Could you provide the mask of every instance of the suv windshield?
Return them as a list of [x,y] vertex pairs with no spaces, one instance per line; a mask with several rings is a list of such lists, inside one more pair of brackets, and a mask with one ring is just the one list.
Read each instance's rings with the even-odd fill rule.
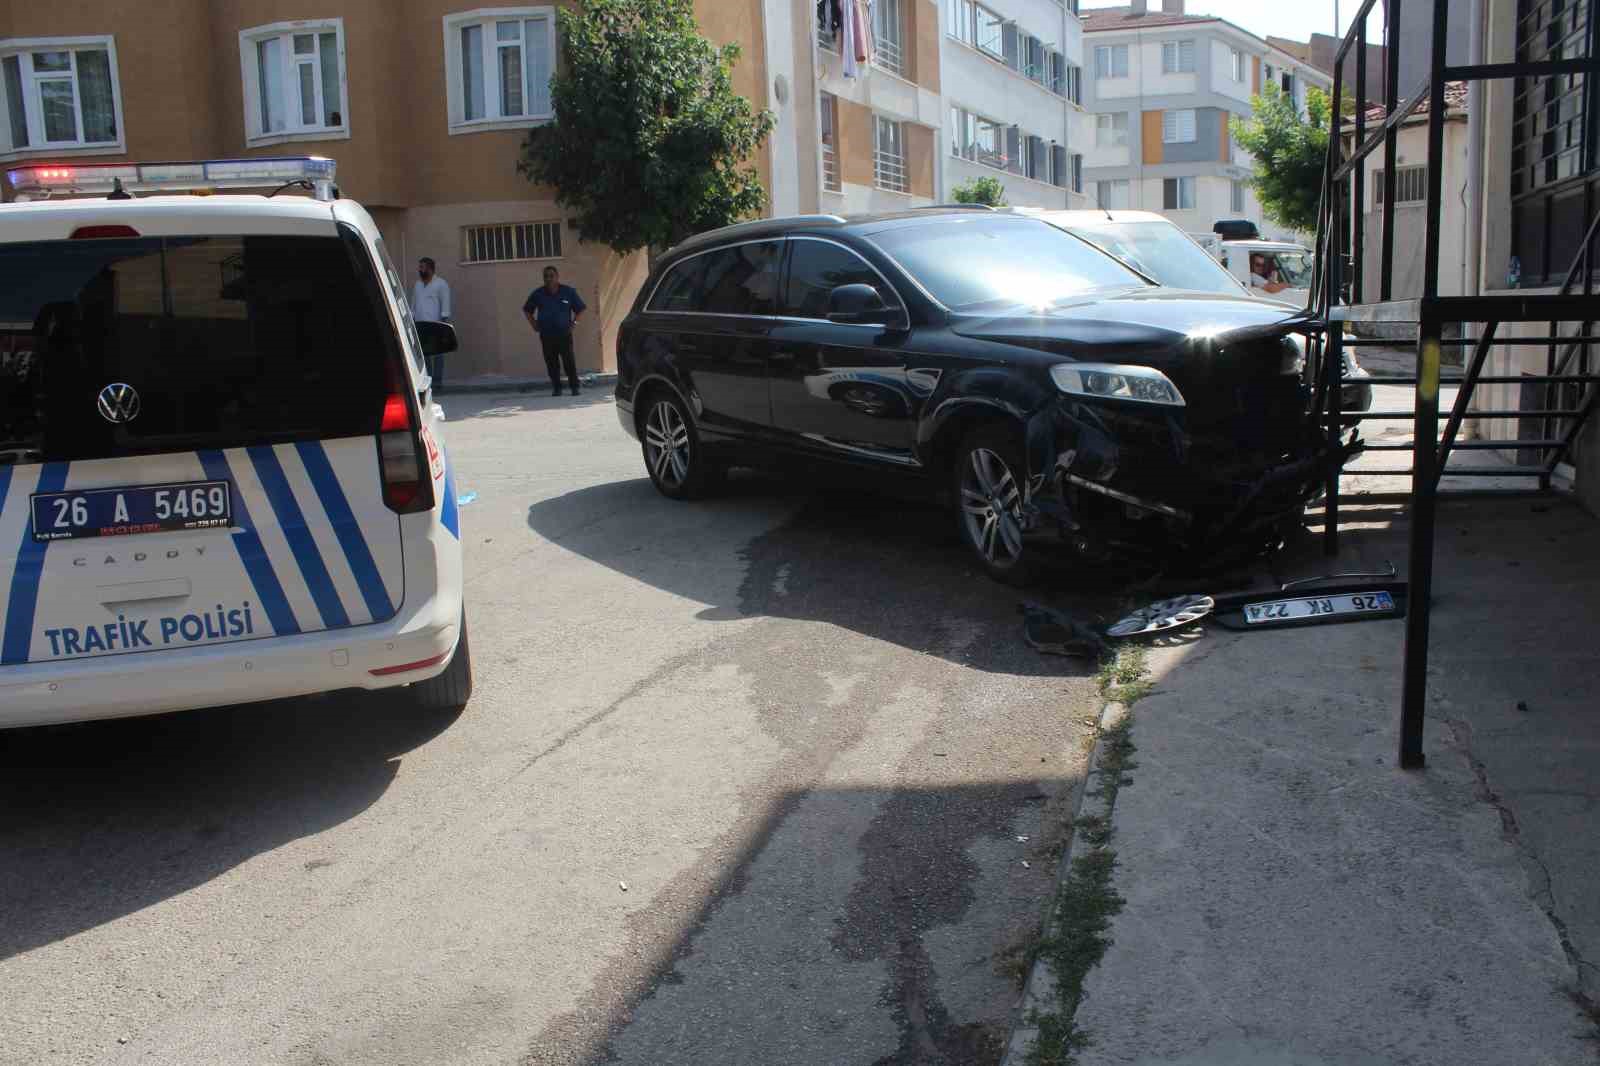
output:
[[1280,252],[1273,253],[1280,281],[1294,288],[1309,288],[1312,272],[1312,255],[1308,252],[1302,251]]
[[1159,221],[1117,222],[1107,220],[1099,224],[1061,223],[1061,227],[1093,243],[1126,264],[1151,277],[1164,286],[1239,296],[1243,288],[1219,262],[1173,225]]
[[927,224],[897,228],[874,234],[870,239],[892,257],[939,301],[951,309],[967,311],[1023,306],[1042,307],[1095,289],[1145,287],[1148,282],[1086,242],[1046,224],[1030,219],[974,217],[932,220]]
[[[98,458],[377,433],[382,414],[393,333],[381,315],[369,266],[361,270],[340,237],[211,236],[80,240],[0,245],[0,464]],[[112,383],[130,384],[140,397],[137,416],[122,424],[110,423],[98,410],[100,391]]]

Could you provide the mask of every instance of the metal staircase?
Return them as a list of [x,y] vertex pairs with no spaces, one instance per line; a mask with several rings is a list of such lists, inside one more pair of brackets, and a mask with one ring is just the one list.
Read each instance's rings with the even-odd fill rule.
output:
[[[1546,492],[1600,401],[1600,368],[1590,356],[1595,332],[1594,252],[1600,216],[1587,192],[1584,205],[1593,219],[1557,293],[1504,292],[1472,296],[1439,296],[1446,83],[1580,75],[1590,88],[1600,83],[1595,18],[1589,17],[1584,57],[1456,66],[1446,62],[1452,0],[1405,0],[1432,4],[1429,76],[1401,103],[1397,93],[1402,49],[1400,0],[1388,0],[1383,120],[1368,126],[1365,103],[1358,104],[1351,131],[1334,106],[1321,203],[1308,370],[1316,384],[1315,401],[1331,444],[1339,442],[1360,423],[1376,419],[1411,418],[1412,440],[1365,444],[1364,451],[1411,452],[1410,466],[1359,470],[1360,474],[1408,477],[1410,585],[1399,743],[1400,766],[1421,768],[1436,510],[1440,490],[1440,478],[1527,478],[1526,492]],[[1416,299],[1393,299],[1397,138],[1400,125],[1426,103],[1428,107],[1426,216],[1422,292]],[[1414,387],[1413,411],[1340,411],[1345,348],[1366,345],[1415,349],[1415,374],[1383,381]],[[1363,276],[1366,160],[1381,151],[1383,184],[1380,262],[1376,302],[1363,302],[1372,279]],[[1332,101],[1341,100],[1349,87],[1342,76],[1347,57],[1354,55],[1354,98],[1366,102],[1367,22],[1378,0],[1365,0],[1336,56]],[[1490,375],[1483,372],[1496,345],[1547,347],[1545,374]],[[1441,354],[1449,345],[1469,348],[1454,402],[1440,431]],[[1534,386],[1537,406],[1482,409],[1471,406],[1481,385]],[[1342,482],[1352,471],[1330,470],[1323,507],[1325,547],[1329,555],[1338,551]],[[1464,424],[1495,419],[1517,419],[1517,426],[1540,426],[1535,437],[1461,439]],[[1415,330],[1410,341],[1364,341],[1344,335],[1345,323],[1405,324]],[[1455,453],[1507,452],[1520,456],[1517,466],[1450,464]],[[1547,331],[1535,337],[1501,333],[1511,323],[1547,323]],[[1446,338],[1445,326],[1463,323],[1461,338]],[[1353,132],[1353,148],[1346,152],[1345,135]],[[1456,3],[1456,15],[1465,17],[1467,6]]]

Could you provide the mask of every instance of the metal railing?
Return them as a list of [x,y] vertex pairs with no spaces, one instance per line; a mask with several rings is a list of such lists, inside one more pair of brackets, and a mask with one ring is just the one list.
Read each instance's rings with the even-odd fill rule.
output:
[[841,192],[842,188],[836,151],[832,144],[822,143],[822,183],[825,191],[834,192]]
[[904,193],[909,191],[906,163],[903,155],[896,154],[879,149],[875,153],[875,183],[878,188],[890,191]]
[[[1600,374],[1590,373],[1588,353],[1595,318],[1591,264],[1600,215],[1589,226],[1560,292],[1440,296],[1441,215],[1444,199],[1446,84],[1453,82],[1600,73],[1600,57],[1591,38],[1586,57],[1459,65],[1447,61],[1451,0],[1403,0],[1431,4],[1428,76],[1401,101],[1398,89],[1402,0],[1388,0],[1383,115],[1369,126],[1366,106],[1358,106],[1348,129],[1337,107],[1331,109],[1329,147],[1323,182],[1310,327],[1314,409],[1323,419],[1329,447],[1340,455],[1348,428],[1368,419],[1410,417],[1413,439],[1364,445],[1365,451],[1410,451],[1409,468],[1355,470],[1361,475],[1400,475],[1410,478],[1410,609],[1407,616],[1398,759],[1401,767],[1421,768],[1437,497],[1441,477],[1528,477],[1543,491],[1600,400]],[[1427,103],[1426,192],[1422,290],[1419,299],[1394,299],[1397,130]],[[1343,412],[1344,348],[1377,343],[1416,348],[1416,374],[1385,381],[1414,387],[1412,412]],[[1331,100],[1340,101],[1349,87],[1343,73],[1347,57],[1354,56],[1354,99],[1366,102],[1367,22],[1378,0],[1365,0],[1336,54]],[[1369,288],[1365,260],[1366,159],[1382,151],[1377,302],[1364,304]],[[1548,345],[1546,374],[1485,375],[1484,370],[1494,346]],[[1544,399],[1531,409],[1472,409],[1478,387],[1497,384],[1535,385]],[[1458,440],[1465,422],[1499,418],[1530,420],[1545,428],[1533,437]],[[1454,402],[1440,432],[1441,352],[1451,346],[1470,347]],[[1337,552],[1343,469],[1337,463],[1328,469],[1323,526],[1327,552]],[[1401,343],[1346,339],[1345,323],[1401,323],[1415,327],[1415,340]],[[1516,466],[1448,466],[1456,450],[1510,452],[1533,457],[1533,463]],[[1548,323],[1548,334],[1535,337],[1500,336],[1501,326],[1511,323]],[[1445,338],[1446,324],[1477,324],[1475,335]],[[1581,267],[1585,292],[1572,292]],[[1576,333],[1563,336],[1562,323],[1576,323]]]

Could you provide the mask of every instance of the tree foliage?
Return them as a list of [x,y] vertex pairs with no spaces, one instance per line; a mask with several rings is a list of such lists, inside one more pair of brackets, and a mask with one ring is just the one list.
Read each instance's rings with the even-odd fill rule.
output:
[[1306,94],[1306,115],[1302,117],[1291,100],[1276,85],[1268,84],[1261,95],[1252,98],[1253,114],[1249,119],[1233,118],[1230,125],[1234,139],[1255,158],[1251,182],[1267,216],[1279,224],[1297,231],[1315,231],[1329,139],[1329,95],[1312,86]]
[[955,202],[967,204],[981,204],[993,207],[1002,207],[1007,206],[1004,193],[1004,186],[998,179],[988,176],[982,176],[970,180],[954,188],[951,194]]
[[603,243],[622,253],[674,244],[685,237],[756,214],[765,206],[766,193],[753,169],[743,165],[774,127],[770,112],[756,110],[732,88],[731,73],[740,51],[734,44],[718,49],[698,33],[691,0],[589,0],[578,9],[558,12],[565,66],[550,82],[554,121],[529,131],[517,169],[532,181],[553,187],[558,203],[573,214],[581,240]]

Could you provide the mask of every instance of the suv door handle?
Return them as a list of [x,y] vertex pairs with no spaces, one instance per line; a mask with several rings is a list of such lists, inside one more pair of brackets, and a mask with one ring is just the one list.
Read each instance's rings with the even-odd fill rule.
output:
[[793,363],[797,357],[797,353],[791,350],[784,350],[780,349],[772,352],[769,357],[771,362],[785,364]]

